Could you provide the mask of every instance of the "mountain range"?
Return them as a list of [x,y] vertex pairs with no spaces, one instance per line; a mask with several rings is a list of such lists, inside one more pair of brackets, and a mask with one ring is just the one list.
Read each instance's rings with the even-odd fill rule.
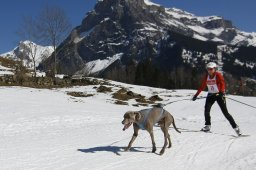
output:
[[[180,9],[174,8],[166,8],[147,0],[98,0],[93,10],[88,12],[80,25],[74,28],[70,34],[60,45],[57,49],[57,71],[62,74],[75,75],[95,76],[130,83],[177,88],[189,88],[194,86],[187,83],[185,79],[191,79],[195,82],[199,80],[192,78],[198,76],[205,71],[205,64],[210,61],[214,61],[219,65],[219,70],[231,75],[237,79],[244,77],[255,79],[256,75],[256,32],[249,33],[242,31],[236,28],[231,21],[227,20],[220,16],[198,16]],[[39,64],[38,68],[42,70],[48,70],[53,68],[54,55],[44,60]]]
[[[59,47],[58,56],[58,64],[59,72],[72,75],[74,74],[93,75],[105,77],[115,70],[126,69],[132,62],[136,70],[138,64],[150,58],[150,59],[158,69],[168,71],[172,70],[173,66],[188,65],[191,67],[204,67],[204,64],[209,61],[216,61],[225,72],[235,73],[240,66],[246,73],[241,76],[251,77],[255,76],[255,72],[256,37],[256,33],[249,33],[238,30],[230,21],[218,16],[213,16],[201,17],[176,8],[167,8],[153,3],[148,0],[99,0],[92,11],[88,12],[80,25],[73,29],[72,33],[68,37]],[[52,56],[40,65],[40,69],[46,69],[51,65],[53,58]],[[217,56],[218,50],[221,55]]]

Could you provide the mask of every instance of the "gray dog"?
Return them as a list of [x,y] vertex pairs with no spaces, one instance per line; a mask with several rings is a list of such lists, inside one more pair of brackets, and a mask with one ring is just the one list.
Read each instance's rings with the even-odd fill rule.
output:
[[122,123],[124,126],[123,130],[124,130],[128,129],[133,123],[134,133],[130,141],[128,147],[124,150],[126,151],[130,149],[132,145],[132,144],[138,135],[138,133],[139,129],[146,130],[150,133],[150,135],[152,142],[152,150],[153,154],[156,150],[156,147],[153,132],[153,125],[157,123],[161,128],[164,134],[164,144],[162,150],[160,151],[160,155],[162,155],[165,151],[165,149],[168,143],[167,142],[167,138],[169,142],[169,144],[168,148],[170,148],[172,144],[171,143],[170,134],[169,136],[168,130],[169,126],[173,123],[174,128],[177,132],[181,133],[176,127],[173,116],[167,111],[162,108],[160,108],[154,107],[154,108],[138,111],[132,112],[134,111],[129,111],[124,114],[124,121],[123,119]]

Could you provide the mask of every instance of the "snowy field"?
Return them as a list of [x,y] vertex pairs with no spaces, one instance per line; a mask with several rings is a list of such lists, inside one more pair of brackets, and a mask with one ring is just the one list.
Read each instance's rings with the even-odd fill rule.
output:
[[[149,134],[145,131],[140,131],[138,136],[130,152],[122,151],[128,144],[133,133],[132,126],[123,133],[121,123],[124,113],[129,110],[139,110],[150,107],[136,107],[131,105],[136,101],[131,99],[128,106],[116,105],[110,93],[97,93],[93,85],[80,87],[53,89],[36,89],[20,87],[0,87],[0,170],[7,170],[110,170],[152,169],[163,170],[167,169],[180,170],[252,170],[256,169],[256,110],[230,100],[227,101],[229,111],[241,128],[242,133],[250,136],[237,138],[235,133],[215,103],[212,109],[212,133],[198,132],[204,126],[204,99],[194,101],[182,101],[171,104],[165,107],[175,118],[176,124],[182,133],[177,133],[172,127],[169,131],[172,141],[172,148],[166,150],[163,156],[158,155],[163,144],[163,134],[157,126],[154,131],[157,149],[156,153],[151,153],[151,142]],[[114,91],[118,90],[119,86],[123,86],[134,92],[150,97],[157,94],[165,100],[161,103],[190,98],[196,92],[192,90],[180,90],[176,91],[115,83]],[[235,99],[256,106],[256,97],[228,96]],[[66,93],[71,91],[84,92],[95,96],[87,97],[72,97]],[[207,95],[203,92],[202,96]]]

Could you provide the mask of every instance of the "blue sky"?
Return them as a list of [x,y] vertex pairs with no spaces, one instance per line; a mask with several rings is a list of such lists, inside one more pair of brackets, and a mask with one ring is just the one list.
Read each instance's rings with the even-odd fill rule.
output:
[[[7,52],[13,49],[17,44],[20,40],[15,33],[19,27],[21,23],[22,16],[36,15],[40,12],[41,8],[47,5],[55,5],[59,6],[65,10],[69,18],[72,23],[73,27],[79,25],[86,14],[90,10],[92,10],[97,0],[2,0],[0,3],[0,46],[0,54]],[[166,7],[174,7],[179,8],[192,13],[199,16],[204,16],[215,15],[222,16],[226,19],[232,20],[234,25],[240,29],[244,31],[251,32],[256,32],[256,18],[255,20],[256,12],[255,8],[256,6],[256,0],[153,0],[151,1],[162,5]]]

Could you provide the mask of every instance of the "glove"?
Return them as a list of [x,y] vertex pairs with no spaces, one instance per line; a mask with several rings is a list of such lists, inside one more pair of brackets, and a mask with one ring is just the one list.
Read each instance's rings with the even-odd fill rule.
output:
[[197,97],[195,94],[192,99],[192,101],[194,101],[198,98]]
[[218,95],[224,102],[225,104],[225,93],[223,92],[219,92]]
[[217,94],[221,97],[225,97],[225,93],[224,92],[220,92]]

